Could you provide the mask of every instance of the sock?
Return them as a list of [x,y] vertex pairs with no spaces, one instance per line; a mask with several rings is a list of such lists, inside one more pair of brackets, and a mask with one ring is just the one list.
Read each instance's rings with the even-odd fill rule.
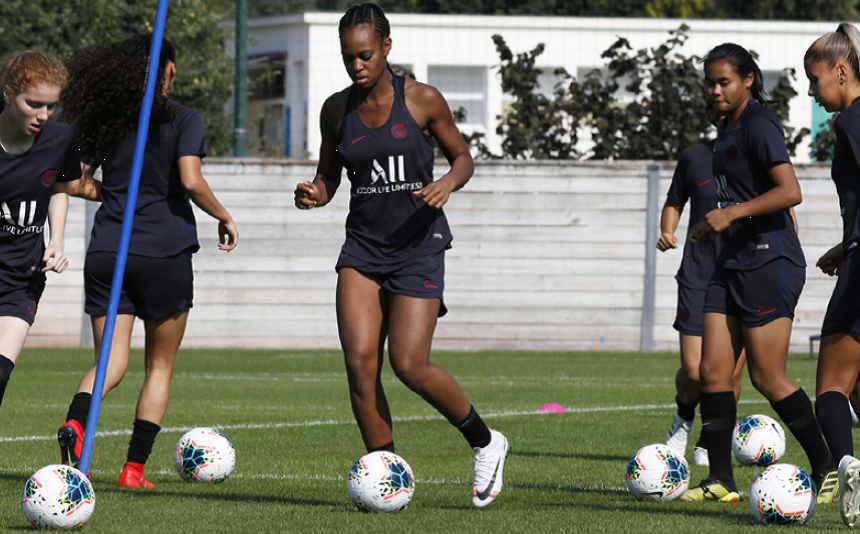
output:
[[151,452],[156,437],[161,428],[160,426],[145,420],[137,419],[134,421],[133,432],[129,443],[127,461],[141,464],[145,464]]
[[376,451],[385,451],[395,453],[395,446],[393,441],[389,442],[389,443],[379,447],[367,447],[367,451],[368,453]]
[[67,421],[72,420],[77,421],[85,430],[88,419],[88,414],[92,397],[92,393],[80,392],[75,394],[69,408],[66,419]]
[[843,456],[848,455],[853,456],[852,421],[848,399],[842,393],[834,391],[827,391],[816,398],[815,409],[819,425],[829,447],[835,464],[839,463]]
[[675,400],[678,407],[677,414],[683,419],[687,421],[692,421],[695,417],[695,409],[698,404],[698,401],[689,404],[685,404],[681,402],[677,396],[676,396]]
[[471,448],[483,448],[490,444],[492,437],[490,430],[475,410],[473,406],[470,406],[470,412],[466,418],[460,423],[455,425],[467,440]]
[[705,432],[702,432],[699,437],[698,441],[696,443],[695,447],[697,448],[701,448],[706,450],[708,449],[706,437],[704,433]]
[[0,405],[2,402],[5,390],[15,365],[11,360],[0,354]]
[[770,404],[801,445],[806,453],[812,468],[812,476],[834,469],[835,464],[829,450],[823,438],[810,401],[803,389],[800,388],[780,401]]
[[737,416],[737,408],[734,394],[731,390],[723,392],[711,393],[702,392],[700,398],[700,409],[702,421],[702,433],[708,445],[710,470],[709,477],[719,479],[728,485],[734,485],[732,463],[731,440]]

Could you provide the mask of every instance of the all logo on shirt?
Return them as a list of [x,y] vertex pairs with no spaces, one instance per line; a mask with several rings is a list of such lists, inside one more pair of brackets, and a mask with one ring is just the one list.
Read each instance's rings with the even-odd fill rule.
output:
[[55,183],[57,174],[55,170],[49,169],[42,174],[41,181],[42,184],[47,187],[51,187]]
[[31,201],[27,202],[19,202],[18,207],[17,214],[14,214],[8,203],[4,201],[0,206],[0,231],[4,231],[16,235],[32,233],[40,233],[43,229],[43,225],[33,225],[36,215],[37,201]]
[[407,182],[405,171],[405,159],[403,155],[397,155],[393,156],[389,156],[385,165],[376,159],[372,159],[372,167],[370,171],[370,185],[357,187],[356,193],[362,195],[369,194],[388,193],[402,191],[414,191],[423,188],[423,182],[411,183]]

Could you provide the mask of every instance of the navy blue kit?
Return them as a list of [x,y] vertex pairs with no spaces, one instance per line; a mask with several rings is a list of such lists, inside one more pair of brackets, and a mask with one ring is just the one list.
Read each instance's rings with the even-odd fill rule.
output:
[[[706,292],[705,311],[738,317],[743,325],[749,327],[761,326],[781,317],[794,318],[794,311],[805,281],[805,260],[790,212],[786,209],[772,213],[738,220],[718,235],[717,268]],[[718,207],[724,208],[756,198],[775,186],[768,172],[775,165],[790,162],[781,125],[775,115],[755,100],[750,100],[736,124],[728,131],[720,129],[714,154],[713,173],[717,187]]]
[[[388,122],[378,128],[370,128],[363,124],[357,110],[356,87],[351,87],[341,129],[337,151],[350,181],[350,201],[346,227],[346,237],[335,269],[352,268],[376,280],[388,291],[418,298],[438,298],[442,301],[444,286],[444,253],[453,239],[443,210],[433,208],[413,196],[413,192],[420,190],[433,181],[434,154],[432,141],[415,122],[406,105],[404,91],[405,79],[401,76],[393,76],[395,97]],[[440,308],[440,316],[446,312],[444,302]]]
[[67,182],[80,178],[81,172],[79,154],[72,128],[67,125],[48,120],[34,139],[31,148],[23,154],[11,155],[0,149],[0,248],[3,252],[0,256],[0,316],[12,316],[21,318],[30,324],[34,322],[37,306],[45,285],[46,277],[40,270],[46,266],[42,259],[45,249],[44,227],[47,219],[49,202],[56,182]]
[[860,257],[856,256],[860,241],[860,173],[857,168],[860,164],[860,105],[856,99],[850,106],[838,115],[834,123],[836,138],[831,172],[831,176],[837,190],[843,222],[843,232],[842,243],[844,259],[834,291],[829,302],[822,328],[821,335],[825,336],[837,333],[848,333],[860,342]]
[[[162,319],[193,305],[193,276],[191,255],[199,249],[195,219],[190,200],[181,182],[178,160],[186,156],[206,157],[202,117],[189,108],[170,102],[174,118],[166,124],[151,125],[142,168],[139,191],[118,313],[135,315],[144,319]],[[96,214],[85,266],[85,312],[97,316],[106,314],[126,200],[136,138],[132,134],[105,155],[104,162],[87,155],[82,160],[93,166],[101,166],[103,171],[102,204]]]
[[675,321],[673,327],[683,335],[703,336],[703,309],[706,289],[714,271],[715,265],[717,240],[710,243],[694,242],[690,240],[690,232],[697,223],[704,220],[706,214],[717,207],[717,194],[712,168],[714,141],[710,141],[696,147],[683,151],[677,164],[667,196],[667,202],[681,206],[689,203],[690,208],[688,225],[681,264],[675,278],[678,284],[678,301]]

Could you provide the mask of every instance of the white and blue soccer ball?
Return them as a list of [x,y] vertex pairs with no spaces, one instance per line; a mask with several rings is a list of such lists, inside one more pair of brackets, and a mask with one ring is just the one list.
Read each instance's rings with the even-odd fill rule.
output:
[[753,516],[763,524],[783,525],[800,524],[804,523],[810,519],[816,510],[816,497],[814,484],[810,476],[802,469],[796,466],[782,463],[768,466],[757,475],[751,484],[749,501]]
[[778,462],[785,455],[786,441],[784,431],[778,422],[767,415],[756,414],[744,418],[736,426],[733,433],[732,446],[733,455],[741,464],[767,466]]
[[410,466],[403,458],[396,454],[386,451],[374,451],[360,458],[350,469],[347,481],[347,490],[350,498],[355,506],[359,511],[372,513],[397,512],[405,509],[413,497],[415,489],[415,480]]
[[175,458],[175,466],[183,480],[191,482],[211,482],[216,483],[225,481],[234,470],[236,461],[236,454],[234,446],[225,434],[216,429],[208,427],[198,427],[189,431],[182,436],[176,445]]
[[39,470],[26,481],[22,496],[22,508],[27,519],[35,528],[54,530],[69,530],[83,525],[88,522],[93,513],[95,504],[95,494],[91,483],[83,473],[74,467],[63,465],[50,465]]
[[690,476],[689,466],[685,458],[672,448],[664,444],[653,444],[641,448],[631,457],[627,465],[626,476],[628,491],[635,497],[640,500],[672,501],[680,497],[688,488]]

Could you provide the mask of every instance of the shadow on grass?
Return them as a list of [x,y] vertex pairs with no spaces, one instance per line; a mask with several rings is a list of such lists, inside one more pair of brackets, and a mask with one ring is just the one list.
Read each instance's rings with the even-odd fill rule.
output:
[[141,499],[170,497],[171,498],[195,498],[195,499],[245,503],[254,502],[272,504],[297,505],[306,506],[331,507],[343,507],[343,501],[327,501],[294,497],[288,497],[276,495],[242,494],[232,493],[171,490],[163,488],[163,484],[160,488],[140,490],[126,489],[116,486],[98,488],[97,495],[106,493],[126,495]]
[[518,451],[514,449],[508,453],[508,456],[515,456],[537,458],[551,458],[578,459],[600,461],[621,461],[625,463],[630,460],[630,456],[612,455],[586,454],[576,453],[557,453],[545,451]]

